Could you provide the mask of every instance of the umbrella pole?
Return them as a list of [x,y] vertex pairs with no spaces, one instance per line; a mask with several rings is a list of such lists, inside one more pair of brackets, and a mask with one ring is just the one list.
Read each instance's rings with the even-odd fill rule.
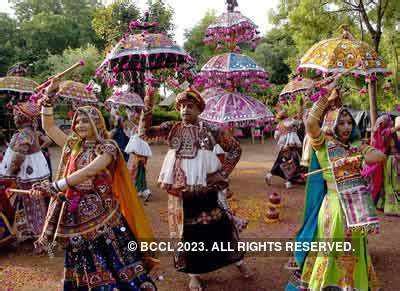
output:
[[376,80],[371,80],[369,84],[368,85],[369,92],[370,110],[371,128],[374,126],[377,118],[377,85]]

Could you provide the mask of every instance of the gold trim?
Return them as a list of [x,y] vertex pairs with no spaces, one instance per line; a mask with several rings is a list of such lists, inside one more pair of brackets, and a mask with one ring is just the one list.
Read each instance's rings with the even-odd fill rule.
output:
[[72,234],[65,234],[57,232],[55,235],[58,237],[68,238],[73,237],[79,235],[83,235],[98,229],[106,224],[116,214],[119,209],[119,204],[110,214],[107,218],[103,220],[103,222],[97,225],[86,230],[81,232],[77,232]]

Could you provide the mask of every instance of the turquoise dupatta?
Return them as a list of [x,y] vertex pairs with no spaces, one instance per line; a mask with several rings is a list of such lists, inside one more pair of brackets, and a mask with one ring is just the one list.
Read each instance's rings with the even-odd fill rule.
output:
[[[310,176],[307,178],[304,216],[304,221],[302,226],[298,233],[297,233],[295,241],[303,243],[313,241],[317,230],[318,220],[318,214],[327,191],[327,187],[322,173],[318,173]],[[294,258],[298,267],[302,270],[306,258],[309,252],[304,251],[296,251],[294,254]],[[309,171],[310,172],[317,170],[321,168],[314,150],[312,149]],[[298,287],[294,282],[290,281],[285,288],[286,291],[297,291]]]

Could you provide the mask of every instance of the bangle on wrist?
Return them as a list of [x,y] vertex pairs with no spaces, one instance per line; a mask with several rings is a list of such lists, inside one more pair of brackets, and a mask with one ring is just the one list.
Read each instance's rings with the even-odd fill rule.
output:
[[60,180],[54,182],[57,186],[57,187],[59,190],[61,192],[67,189],[68,188],[68,184],[66,178],[64,178]]
[[58,192],[60,192],[61,191],[58,186],[56,181],[52,183],[51,186],[52,188]]

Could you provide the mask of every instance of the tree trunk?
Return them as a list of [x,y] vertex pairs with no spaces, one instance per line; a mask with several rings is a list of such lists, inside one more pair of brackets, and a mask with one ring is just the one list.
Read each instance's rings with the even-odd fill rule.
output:
[[360,27],[361,37],[361,41],[364,41],[364,33],[363,22],[361,12],[359,14]]
[[394,78],[395,96],[399,97],[398,79],[399,60],[397,51],[396,46],[394,42],[394,36],[392,36],[391,41],[395,58]]
[[372,79],[368,85],[369,93],[370,107],[370,111],[371,129],[372,129],[375,124],[377,117],[377,82],[374,80],[373,82]]
[[377,30],[373,36],[374,50],[375,48],[376,53],[380,52],[379,51],[379,47],[381,38],[381,35],[382,33],[378,31]]

